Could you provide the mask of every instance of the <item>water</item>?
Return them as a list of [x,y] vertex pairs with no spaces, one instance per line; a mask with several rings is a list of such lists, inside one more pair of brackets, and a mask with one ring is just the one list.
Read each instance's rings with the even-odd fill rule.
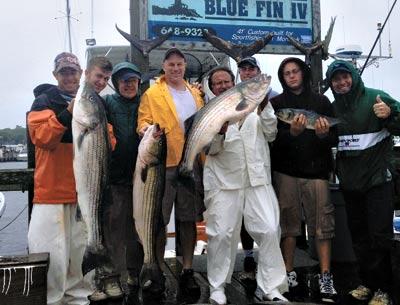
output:
[[[6,208],[2,217],[0,218],[0,255],[20,255],[27,254],[27,243],[28,221],[28,208],[26,208],[20,216],[11,224],[5,229],[1,230],[4,227],[12,221],[24,208],[28,203],[28,196],[27,192],[3,192],[4,196],[5,196]],[[0,162],[0,169],[8,169],[27,168],[27,163],[25,162]]]
[[[19,192],[3,192],[5,199],[7,205],[3,215],[0,219],[0,256],[5,255],[23,255],[28,253],[27,248],[28,217],[28,207],[22,213],[13,223],[3,230],[1,229],[12,221],[24,208],[28,203],[28,195],[26,191],[25,193]],[[27,162],[0,162],[0,169],[8,169],[27,168]],[[168,238],[166,250],[175,250],[175,240],[172,238]],[[175,232],[174,223],[174,212],[172,212],[170,224],[168,226],[168,232]],[[173,255],[173,251],[167,254],[169,256]]]

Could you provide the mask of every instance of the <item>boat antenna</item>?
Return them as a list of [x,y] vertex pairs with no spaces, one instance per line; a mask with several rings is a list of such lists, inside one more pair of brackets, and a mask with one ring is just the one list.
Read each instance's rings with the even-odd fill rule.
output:
[[67,26],[68,44],[68,48],[70,53],[72,53],[72,44],[71,23],[71,19],[75,19],[73,20],[78,21],[80,20],[71,15],[70,2],[69,0],[66,0],[66,12],[60,11],[59,12],[64,15],[60,17],[55,17],[54,19],[66,18],[67,20]]
[[[390,57],[392,56],[392,52],[391,37],[391,32],[390,19],[388,22],[388,52]],[[388,10],[389,8],[389,0],[388,1]]]
[[376,45],[379,40],[383,30],[393,10],[395,5],[397,2],[397,0],[395,0],[383,24],[380,28],[378,34],[374,43],[363,66],[361,70],[360,75],[361,76],[366,67],[374,49]]
[[66,0],[66,14],[67,22],[68,38],[69,48],[69,52],[72,53],[72,48],[71,31],[71,24],[70,20],[71,18],[70,9],[69,0]]
[[94,36],[94,4],[93,0],[91,0],[91,37],[93,40]]

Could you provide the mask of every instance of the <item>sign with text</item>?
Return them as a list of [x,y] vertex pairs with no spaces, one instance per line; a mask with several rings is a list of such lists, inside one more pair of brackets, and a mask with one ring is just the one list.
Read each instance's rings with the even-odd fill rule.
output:
[[276,34],[270,44],[278,46],[288,45],[286,35],[290,35],[305,44],[313,43],[313,0],[276,0],[272,1],[264,0],[148,0],[148,37],[152,38],[170,31],[174,32],[171,40],[182,41],[203,41],[202,34],[202,29],[206,29],[221,38],[236,44],[248,44],[271,33]]

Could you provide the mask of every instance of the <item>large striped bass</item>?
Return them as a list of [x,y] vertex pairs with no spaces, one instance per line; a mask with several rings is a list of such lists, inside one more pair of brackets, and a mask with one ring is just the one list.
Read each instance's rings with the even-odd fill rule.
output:
[[74,103],[72,125],[73,143],[74,155],[73,164],[78,202],[82,217],[86,225],[87,233],[87,244],[84,255],[82,265],[82,271],[84,275],[91,270],[95,268],[109,263],[110,259],[106,249],[103,243],[102,210],[104,206],[104,202],[108,196],[106,196],[110,153],[110,143],[107,128],[107,122],[105,110],[102,102],[100,98],[91,86],[85,82],[79,91],[76,99]]
[[146,131],[139,145],[136,165],[134,174],[133,189],[133,214],[135,221],[135,226],[144,251],[144,262],[139,279],[140,286],[144,289],[150,290],[155,293],[164,291],[164,282],[161,270],[156,257],[156,238],[161,229],[164,225],[162,215],[162,201],[164,193],[166,165],[167,145],[164,130],[161,130],[158,124],[149,126]]
[[178,168],[178,174],[185,177],[192,175],[194,160],[199,153],[210,144],[215,135],[218,133],[225,122],[229,122],[229,124],[233,124],[239,121],[255,110],[271,89],[270,84],[271,78],[265,74],[259,74],[259,75],[247,81],[240,83],[216,97],[212,99],[194,115],[193,122],[185,122],[188,128],[182,158]]

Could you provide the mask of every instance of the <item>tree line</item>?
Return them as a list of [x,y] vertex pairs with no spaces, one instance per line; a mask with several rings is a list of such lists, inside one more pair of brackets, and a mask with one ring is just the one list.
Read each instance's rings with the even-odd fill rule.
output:
[[3,145],[24,144],[26,144],[26,128],[18,125],[13,129],[9,128],[0,129],[0,146]]

